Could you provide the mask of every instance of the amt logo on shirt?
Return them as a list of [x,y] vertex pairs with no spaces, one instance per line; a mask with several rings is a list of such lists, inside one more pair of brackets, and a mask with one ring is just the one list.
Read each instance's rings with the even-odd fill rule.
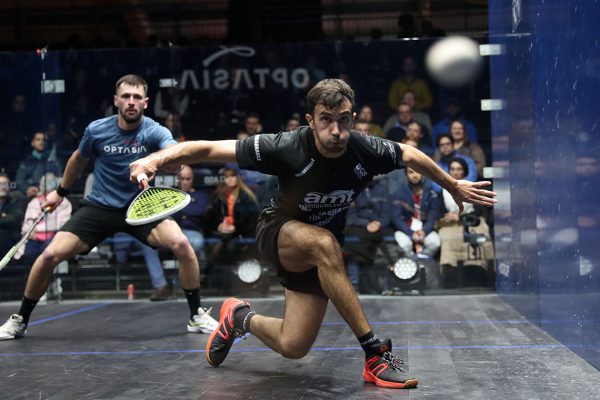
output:
[[354,190],[337,190],[327,194],[316,192],[310,192],[306,194],[304,198],[304,202],[308,204],[339,204],[350,203],[353,198]]

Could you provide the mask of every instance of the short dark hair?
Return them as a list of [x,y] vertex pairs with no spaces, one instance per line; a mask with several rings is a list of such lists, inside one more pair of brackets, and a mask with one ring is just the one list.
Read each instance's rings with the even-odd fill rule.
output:
[[148,92],[148,85],[144,78],[138,75],[129,74],[124,76],[123,76],[116,82],[115,87],[115,94],[117,91],[121,84],[127,84],[133,86],[141,86],[144,90],[146,96]]
[[342,104],[345,99],[350,101],[352,108],[355,106],[354,95],[354,91],[347,83],[340,79],[323,79],[311,88],[306,97],[307,109],[308,113],[312,115],[314,111],[315,106],[322,103],[326,108],[331,109],[338,107]]
[[453,157],[448,164],[448,167],[450,171],[450,166],[453,162],[457,162],[458,163],[462,166],[464,173],[464,177],[468,176],[469,172],[469,167],[467,163],[464,159],[457,157]]
[[440,135],[436,138],[436,146],[439,147],[440,145],[440,141],[442,138],[446,138],[449,139],[454,145],[454,138],[450,135],[452,134],[446,133],[444,133]]

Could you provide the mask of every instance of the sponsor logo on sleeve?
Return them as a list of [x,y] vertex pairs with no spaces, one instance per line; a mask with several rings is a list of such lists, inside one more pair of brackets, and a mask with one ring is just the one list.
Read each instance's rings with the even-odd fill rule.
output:
[[260,134],[258,134],[254,136],[254,146],[255,156],[257,161],[262,161],[261,155],[260,153],[259,140]]
[[359,179],[361,179],[367,176],[367,172],[363,166],[359,163],[352,169]]

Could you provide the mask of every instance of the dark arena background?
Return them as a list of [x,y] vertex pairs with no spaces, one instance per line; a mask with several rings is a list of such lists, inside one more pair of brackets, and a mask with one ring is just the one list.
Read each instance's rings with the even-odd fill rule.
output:
[[[125,74],[138,74],[148,81],[149,106],[143,114],[168,127],[176,141],[236,139],[263,133],[285,132],[306,124],[306,93],[323,78],[341,78],[355,90],[357,119],[372,134],[400,142],[407,140],[407,124],[416,120],[423,136],[417,146],[436,161],[444,160],[442,138],[456,140],[450,122],[459,119],[467,137],[480,148],[473,158],[477,180],[491,180],[498,202],[448,224],[443,194],[438,191],[436,209],[427,213],[442,245],[430,254],[416,246],[407,252],[401,248],[400,227],[390,222],[366,256],[356,247],[367,239],[360,232],[360,213],[349,219],[343,251],[347,272],[374,331],[381,338],[391,337],[396,352],[420,383],[411,390],[387,389],[362,381],[363,353],[352,331],[330,303],[314,346],[305,357],[294,361],[275,353],[253,335],[236,340],[226,361],[218,369],[207,365],[204,354],[209,335],[186,333],[187,302],[178,279],[178,261],[169,250],[154,251],[122,233],[109,237],[89,252],[58,264],[47,292],[33,311],[24,339],[0,341],[0,399],[423,399],[600,399],[600,123],[598,116],[600,85],[600,3],[586,0],[427,0],[365,0],[49,1],[2,1],[0,16],[0,258],[17,242],[33,218],[27,205],[54,188],[90,122],[114,114],[115,81]],[[253,226],[230,237],[217,231],[223,216],[215,212],[214,194],[225,182],[229,171],[223,163],[192,164],[193,188],[206,202],[196,233],[204,238],[198,250],[202,304],[218,320],[222,301],[232,295],[249,301],[258,314],[283,317],[285,295],[275,268],[258,254]],[[19,310],[32,263],[55,232],[46,219],[0,274],[0,324]],[[466,36],[478,44],[481,66],[467,81],[443,86],[426,65],[428,49],[447,36]],[[385,182],[389,216],[370,200],[364,204],[370,215],[388,218],[406,203],[398,194],[410,185],[402,169],[374,183]],[[278,186],[274,178],[237,172],[258,198],[254,218]],[[92,184],[92,161],[69,189],[70,212],[76,212]],[[162,171],[156,178],[157,186],[183,187],[183,176]],[[474,155],[467,140],[456,154]],[[423,204],[416,211],[408,217],[427,219]],[[112,153],[138,152],[136,146],[111,149]],[[186,217],[174,217],[185,229]],[[43,147],[35,148],[36,133]]]

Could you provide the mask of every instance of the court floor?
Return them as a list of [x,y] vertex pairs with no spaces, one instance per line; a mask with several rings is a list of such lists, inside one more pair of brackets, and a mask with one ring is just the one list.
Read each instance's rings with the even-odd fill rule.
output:
[[[382,389],[361,380],[363,354],[355,338],[331,305],[328,311],[322,329],[311,352],[302,360],[288,360],[271,351],[254,337],[237,342],[221,367],[213,368],[206,363],[203,354],[208,335],[186,333],[187,304],[183,301],[152,303],[145,301],[71,301],[41,305],[34,311],[26,339],[0,342],[0,399],[24,399],[383,399],[600,399],[600,372],[592,366],[523,318],[494,294],[463,295],[399,297],[361,296],[366,313],[379,337],[392,337],[395,353],[407,361],[411,374],[420,380],[418,388],[407,390]],[[282,297],[251,300],[256,311],[262,314],[281,316],[283,309]],[[3,320],[18,309],[17,302],[0,304],[0,316]],[[217,316],[222,298],[206,298],[203,305],[214,307]]]

